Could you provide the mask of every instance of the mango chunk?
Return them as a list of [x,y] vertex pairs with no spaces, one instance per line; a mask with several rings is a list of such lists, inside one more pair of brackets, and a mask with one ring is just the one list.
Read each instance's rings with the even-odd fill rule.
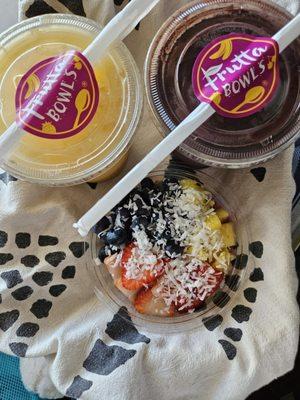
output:
[[227,266],[224,265],[219,263],[218,261],[214,261],[212,264],[212,267],[217,270],[220,271],[221,271],[225,273],[227,270]]
[[222,224],[221,227],[221,232],[223,239],[224,243],[227,247],[231,247],[236,245],[236,236],[233,223],[231,222],[227,222],[229,223]]
[[206,250],[203,249],[199,251],[198,254],[198,258],[202,261],[207,261],[209,257],[209,252]]
[[222,226],[221,220],[220,219],[217,214],[212,214],[207,217],[206,216],[205,224],[207,227],[214,231],[215,230],[220,230]]
[[193,189],[199,192],[200,192],[204,191],[203,187],[200,186],[197,181],[191,179],[185,178],[180,181],[180,185],[181,185],[183,189]]
[[225,221],[229,218],[229,214],[228,211],[222,208],[220,208],[216,210],[216,214],[217,214],[222,223],[227,222]]

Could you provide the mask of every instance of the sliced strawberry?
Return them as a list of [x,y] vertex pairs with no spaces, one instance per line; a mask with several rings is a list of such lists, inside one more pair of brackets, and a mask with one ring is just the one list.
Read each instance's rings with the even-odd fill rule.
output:
[[199,276],[200,279],[206,277],[207,287],[206,289],[204,284],[203,287],[195,288],[191,291],[193,292],[192,298],[189,296],[178,296],[176,304],[176,309],[181,313],[185,313],[192,310],[199,308],[204,302],[208,298],[214,295],[219,288],[223,279],[223,272],[215,270],[207,263],[196,269],[196,276],[192,276],[190,279],[196,281]]
[[181,313],[186,313],[189,311],[194,310],[200,307],[204,302],[197,297],[197,295],[195,295],[195,296],[189,304],[190,305],[185,306],[186,302],[187,304],[187,299],[183,296],[178,296],[176,305],[175,306],[178,312]]
[[165,262],[161,261],[155,265],[150,269],[143,269],[143,265],[141,260],[139,267],[141,271],[139,279],[132,279],[127,277],[127,266],[131,259],[133,255],[133,250],[137,247],[132,243],[128,245],[123,251],[121,263],[121,271],[122,283],[123,287],[127,289],[132,291],[140,289],[145,285],[148,285],[156,281],[158,277],[164,273],[164,263]]
[[136,310],[140,313],[150,315],[165,317],[170,317],[174,316],[175,310],[175,306],[172,304],[171,306],[167,306],[164,300],[160,297],[155,297],[153,293],[155,287],[149,289],[144,288],[139,291],[134,302],[134,306]]

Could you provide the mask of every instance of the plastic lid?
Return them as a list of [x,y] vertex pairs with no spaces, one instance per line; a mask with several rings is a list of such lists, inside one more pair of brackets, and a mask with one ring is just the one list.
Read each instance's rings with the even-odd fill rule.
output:
[[[195,172],[175,162],[170,164],[166,170],[156,170],[149,174],[153,181],[159,183],[166,177],[170,177],[180,179],[189,178],[200,182],[205,188],[211,192],[218,205],[227,210],[235,227],[238,245],[236,251],[237,257],[228,271],[226,277],[221,286],[214,296],[210,297],[200,310],[193,313],[189,313],[168,318],[141,314],[136,310],[131,302],[114,284],[111,276],[107,269],[100,261],[98,257],[99,250],[103,245],[96,234],[91,234],[90,248],[93,261],[87,263],[87,268],[92,281],[95,285],[95,293],[102,303],[104,303],[115,312],[118,312],[120,308],[125,306],[132,321],[136,325],[147,331],[164,334],[169,333],[181,333],[199,328],[211,318],[218,314],[226,314],[239,291],[240,286],[247,275],[247,271],[251,267],[253,259],[250,260],[249,245],[251,241],[248,230],[248,226],[246,217],[238,205],[236,196],[226,188],[222,182],[218,180],[216,176],[211,176],[201,171]],[[166,163],[159,168],[165,168]],[[126,312],[124,316],[126,319]]]
[[[192,69],[199,52],[215,38],[234,32],[263,36],[272,36],[293,17],[283,9],[268,1],[251,0],[246,3],[242,0],[231,1],[226,0],[202,2],[196,1],[182,8],[167,20],[155,37],[149,50],[145,71],[145,78],[149,103],[164,134],[168,134],[172,130],[199,104],[192,87]],[[272,100],[263,110],[243,119],[226,118],[216,114],[192,134],[179,149],[179,154],[191,161],[217,166],[232,167],[245,167],[264,161],[274,156],[296,139],[300,125],[300,76],[299,41],[297,41],[280,55],[280,84]]]
[[[127,150],[138,122],[142,104],[142,97],[138,70],[132,57],[125,45],[120,43],[112,49],[108,55],[97,64],[93,65],[99,89],[99,104],[94,117],[90,123],[78,133],[70,137],[55,139],[39,137],[27,132],[14,150],[9,159],[2,167],[13,175],[25,180],[51,185],[67,185],[79,183],[93,178],[115,165]],[[16,118],[14,99],[17,85],[23,75],[34,65],[48,58],[59,55],[71,50],[83,51],[101,29],[97,24],[84,18],[65,15],[47,15],[28,20],[17,25],[2,34],[0,38],[0,57],[1,61],[0,78],[0,93],[1,109],[0,128],[3,132]],[[35,82],[30,82],[34,90]]]

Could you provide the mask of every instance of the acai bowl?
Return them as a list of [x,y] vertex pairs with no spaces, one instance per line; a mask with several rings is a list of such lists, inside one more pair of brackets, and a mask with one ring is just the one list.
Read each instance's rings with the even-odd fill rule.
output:
[[148,331],[169,333],[186,331],[200,327],[214,315],[226,312],[242,281],[248,266],[249,235],[247,231],[247,224],[238,207],[232,193],[228,191],[217,181],[206,173],[189,171],[173,166],[165,170],[158,170],[153,172],[106,216],[95,224],[91,247],[93,260],[88,269],[94,283],[96,296],[115,312],[126,306],[129,320]]

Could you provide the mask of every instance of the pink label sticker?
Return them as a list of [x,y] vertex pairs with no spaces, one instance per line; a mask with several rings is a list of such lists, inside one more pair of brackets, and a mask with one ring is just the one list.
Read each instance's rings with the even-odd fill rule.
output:
[[17,88],[15,101],[17,116],[17,122],[23,129],[30,133],[44,138],[55,139],[67,138],[76,134],[83,130],[91,121],[94,116],[98,106],[99,100],[99,91],[95,74],[91,65],[84,55],[76,51],[71,51],[62,55],[44,60],[33,66],[22,78],[19,83]]
[[212,42],[201,51],[196,60],[193,69],[192,80],[194,92],[196,96],[200,101],[210,103],[213,108],[220,114],[225,117],[240,118],[251,115],[263,109],[272,98],[280,82],[279,71],[279,48],[277,42],[271,38],[259,37],[243,34],[235,34],[235,33],[220,37]]

